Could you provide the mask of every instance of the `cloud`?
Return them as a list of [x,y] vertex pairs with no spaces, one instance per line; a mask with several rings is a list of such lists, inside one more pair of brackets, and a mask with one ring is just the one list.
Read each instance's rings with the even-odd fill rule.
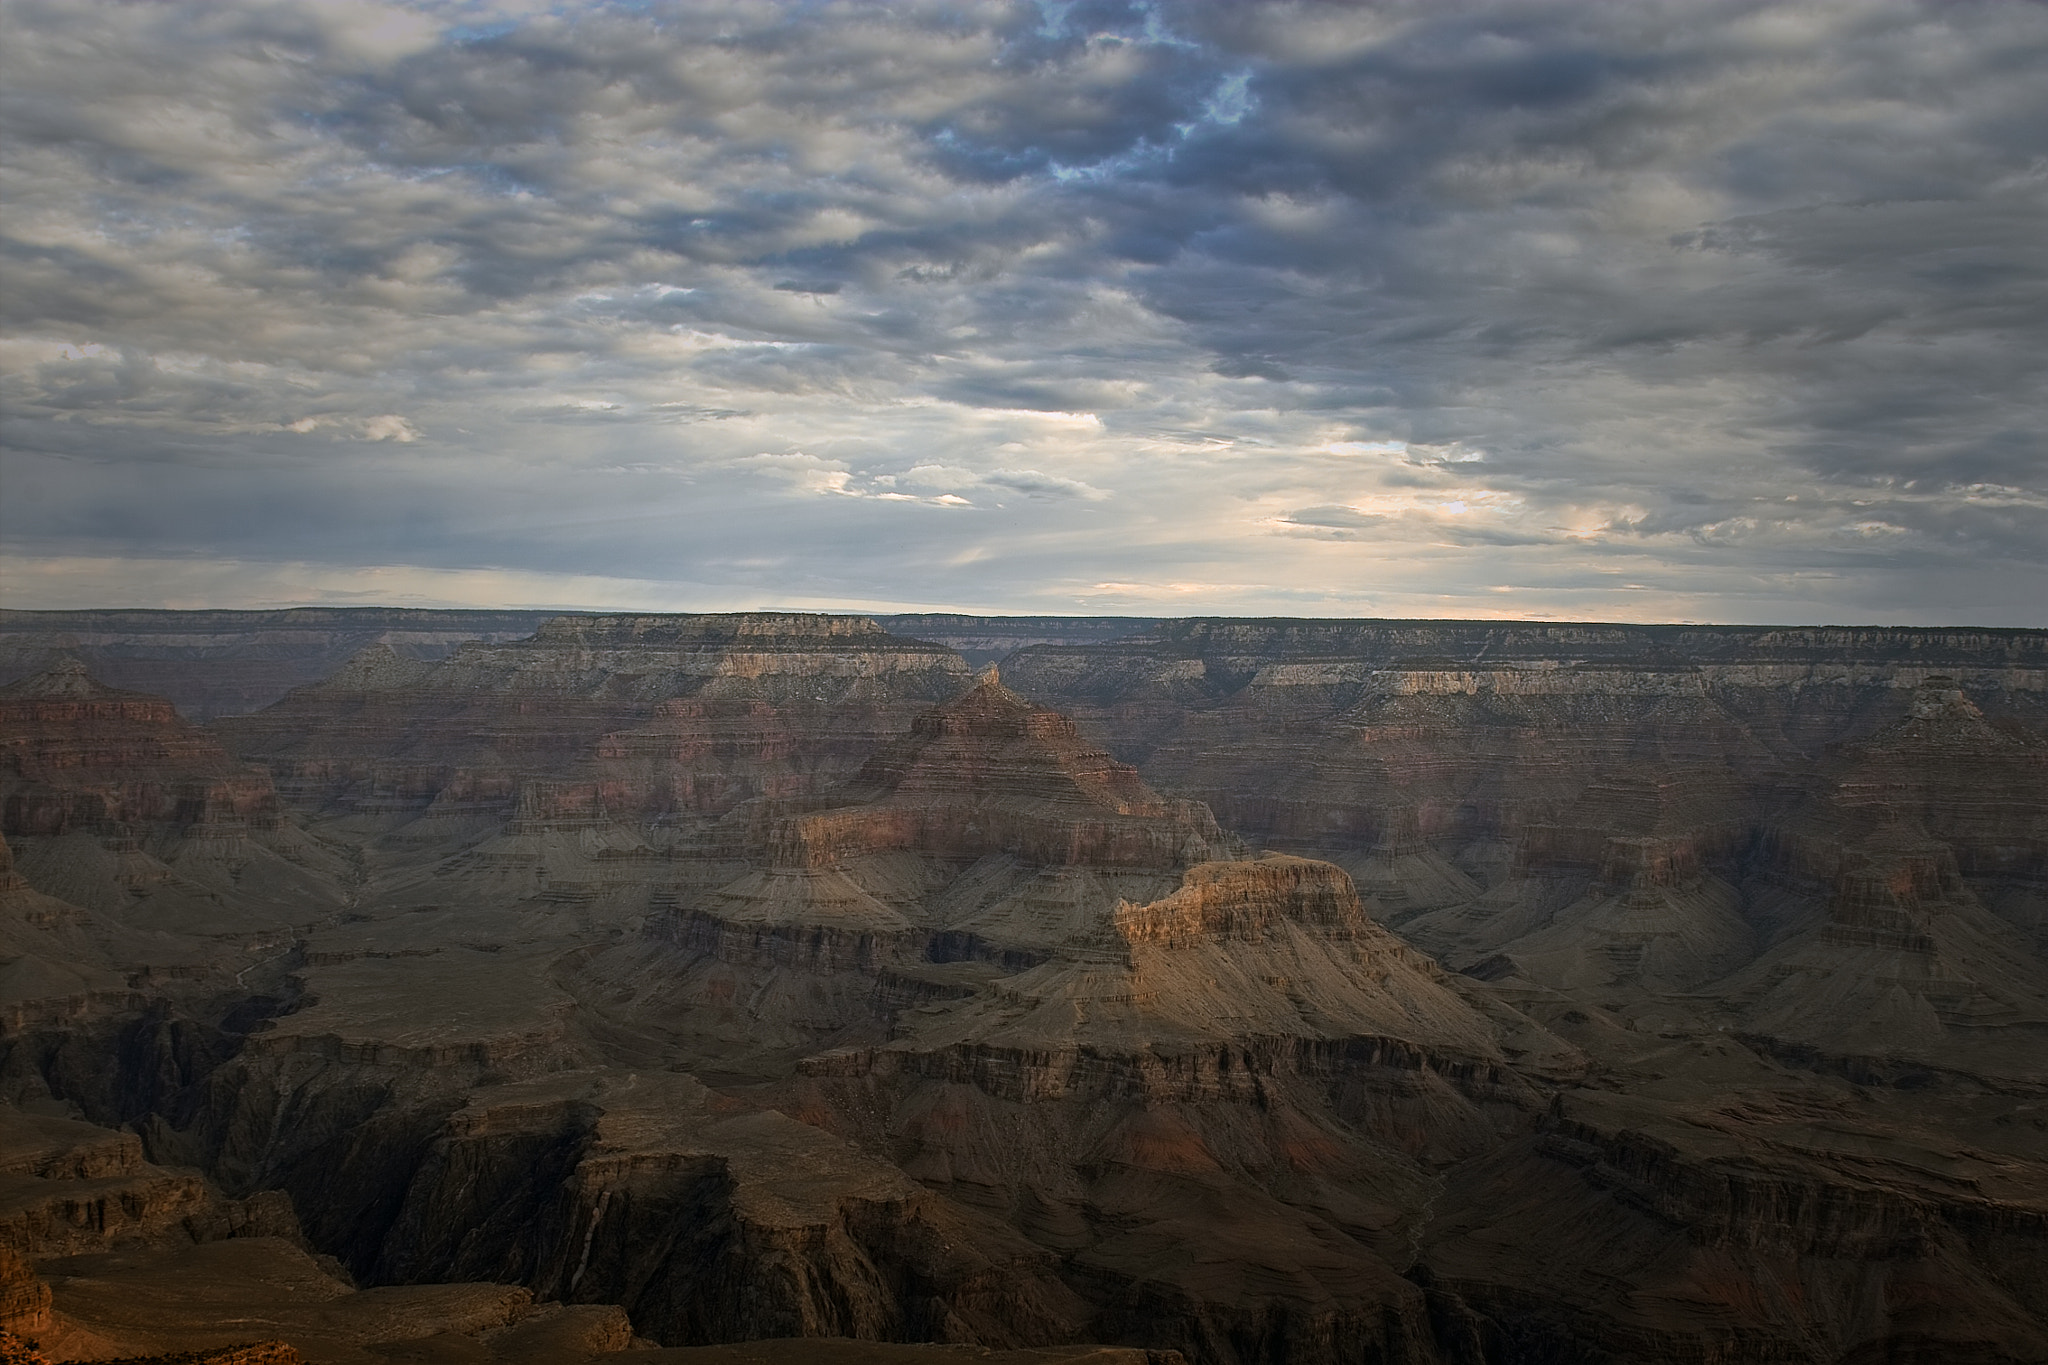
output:
[[1348,505],[1321,505],[1297,509],[1286,514],[1280,521],[1283,525],[1300,527],[1357,530],[1384,525],[1389,519],[1383,515],[1366,513]]
[[[11,0],[0,106],[8,212],[0,222],[0,539],[21,563],[135,565],[129,602],[166,580],[150,564],[323,564],[322,574],[520,574],[571,582],[690,584],[708,600],[879,601],[1050,610],[1175,601],[1181,608],[2038,621],[2048,578],[2048,143],[2048,9],[2018,1],[1684,0],[1648,7],[1523,0],[1327,5],[1210,0],[1155,5],[409,4],[88,5]],[[9,605],[28,605],[49,576],[9,576]]]
[[1082,481],[1027,469],[997,469],[986,475],[984,482],[994,487],[1007,489],[1037,498],[1100,500],[1107,498],[1109,494]]

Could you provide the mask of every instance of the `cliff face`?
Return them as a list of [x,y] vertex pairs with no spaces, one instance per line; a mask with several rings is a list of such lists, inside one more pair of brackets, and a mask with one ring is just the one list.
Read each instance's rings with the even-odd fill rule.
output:
[[1802,899],[1817,914],[1846,868],[1904,840],[1945,845],[1970,895],[2028,946],[2038,946],[2048,829],[2039,793],[2048,785],[2048,639],[2034,632],[1199,621],[1164,624],[1146,639],[1085,649],[1028,649],[1007,666],[1015,686],[1078,712],[1086,730],[1114,736],[1160,786],[1204,799],[1227,827],[1343,862],[1397,922],[1463,966],[1503,952],[1554,985],[1590,986],[1604,979],[1686,989],[1729,975],[1797,927]]
[[907,613],[876,617],[892,633],[945,645],[959,653],[973,668],[1003,661],[1023,649],[1041,645],[1093,645],[1137,636],[1159,624],[1156,618],[1048,616],[1022,617],[993,617],[938,613]]
[[[2042,929],[2048,638],[2029,632],[1654,629],[1413,623],[1182,622],[1119,645],[1025,650],[1004,671],[1024,694],[1071,709],[1160,786],[1208,801],[1225,825],[1342,863],[1400,931],[1582,1048],[1601,1087],[1637,1097],[1631,1113],[1589,1105],[1569,1140],[1558,1127],[1470,1161],[1419,1242],[1440,1327],[1472,1309],[1475,1351],[1605,1350],[1670,1359],[1856,1358],[1876,1341],[1939,1340],[1957,1358],[2026,1358],[2040,1347],[2036,1280],[2009,1280],[2013,1229],[2038,1216],[2043,1019]],[[1982,1205],[1946,1189],[1928,1154],[1984,1142],[2032,1174]],[[1584,1230],[1554,1273],[1519,1282],[1503,1265],[1542,1259],[1561,1226]],[[1639,1286],[1630,1307],[1588,1291],[1608,1272]],[[1971,1107],[1982,1085],[2014,1097],[1988,1125]],[[1885,1172],[1852,1174],[1863,1143],[1889,1150]],[[1771,1245],[1799,1262],[1692,1249]],[[1868,1307],[1910,1301],[1972,1306],[1919,1314]],[[1920,1232],[1850,1233],[1861,1209],[1883,1227]],[[1925,1087],[1871,1099],[1842,1085]],[[1549,1191],[1520,1214],[1510,1191]],[[1790,1163],[1756,1184],[1745,1165]],[[1746,1097],[1719,1109],[1715,1085]]]
[[59,836],[74,828],[94,830],[129,824],[177,823],[181,825],[275,823],[279,811],[268,772],[234,762],[211,736],[182,720],[166,699],[109,688],[92,678],[83,662],[73,659],[0,689],[0,784],[4,784],[5,829],[15,835]]
[[1132,770],[1083,745],[1070,722],[1026,703],[989,678],[940,707],[928,709],[840,786],[804,800],[758,800],[738,807],[703,835],[702,858],[681,864],[701,876],[660,886],[642,935],[600,955],[587,968],[593,982],[612,974],[654,994],[669,1027],[693,1031],[733,1067],[750,1054],[768,1075],[786,1073],[793,1056],[841,1038],[886,1036],[896,992],[944,994],[972,975],[1042,960],[1062,942],[1099,931],[1125,895],[1146,896],[1175,880],[1179,868],[1224,850],[1226,841],[1205,809],[1153,793]]
[[1540,1107],[1536,1091],[1506,1060],[1527,1058],[1534,1073],[1568,1074],[1580,1061],[1573,1049],[1521,1018],[1476,1008],[1432,965],[1366,918],[1347,876],[1330,864],[1275,857],[1194,864],[1154,899],[1120,900],[1044,946],[1037,965],[920,1004],[899,1018],[888,1042],[818,1052],[777,1090],[795,1110],[894,1155],[906,1171],[965,1205],[993,1211],[1065,1259],[1105,1336],[1172,1346],[1204,1360],[1440,1359],[1423,1292],[1402,1276],[1430,1201],[1430,1163],[1486,1148]]
[[[275,611],[0,611],[0,684],[43,670],[53,654],[69,653],[85,661],[95,676],[113,685],[165,697],[189,719],[202,722],[259,711],[297,688],[321,682],[362,651],[382,645],[402,660],[443,660],[465,642],[503,643],[529,637],[554,614],[546,612],[369,608],[301,608]],[[986,617],[914,612],[873,618],[893,635],[943,645],[978,667],[1033,645],[1095,643],[1137,634],[1157,624],[1152,618],[1091,617]]]
[[235,752],[267,764],[295,801],[380,815],[395,824],[427,815],[443,820],[480,812],[543,821],[721,812],[749,796],[806,793],[846,775],[921,708],[960,689],[966,666],[945,648],[891,636],[867,618],[742,614],[733,616],[556,618],[529,639],[498,645],[469,644],[431,666],[373,649],[318,686],[300,690],[258,715],[223,722],[218,728]]
[[232,759],[213,736],[183,720],[165,699],[108,688],[73,659],[0,689],[0,821],[21,871],[38,889],[148,932],[251,933],[330,911],[346,897],[338,884],[347,860],[309,838],[282,811],[268,771]]
[[[1348,877],[1337,867],[1296,859],[1235,860],[1205,809],[1158,795],[1129,769],[1086,747],[1069,721],[1022,701],[991,676],[884,747],[840,790],[798,807],[771,803],[736,811],[728,826],[750,868],[720,888],[675,891],[675,917],[655,916],[646,939],[594,955],[568,983],[583,1004],[624,1025],[627,1012],[597,1002],[633,994],[635,1017],[661,1017],[680,1048],[753,1081],[769,1103],[894,1162],[955,1205],[991,1214],[1057,1258],[1070,1318],[1090,1334],[1180,1348],[1218,1360],[1434,1357],[1423,1295],[1400,1276],[1410,1223],[1426,1198],[1425,1154],[1471,1150],[1540,1106],[1534,1091],[1508,1068],[1503,1046],[1569,1071],[1573,1050],[1524,1020],[1489,1018],[1365,915]],[[1326,1193],[1325,1178],[1364,1180],[1373,1192]],[[1229,1209],[1230,1236],[1206,1224],[1212,1208]]]
[[[0,1092],[17,1110],[128,1125],[111,1179],[171,1182],[24,1215],[36,1238],[127,1226],[150,1256],[277,1239],[196,1240],[151,1199],[237,1207],[288,1198],[309,1242],[382,1292],[442,1293],[465,1359],[514,1359],[512,1318],[538,1342],[574,1309],[674,1346],[786,1334],[1030,1348],[1098,1339],[1214,1363],[2027,1360],[2048,1359],[2048,938],[2048,640],[2034,632],[1761,630],[1360,622],[1167,622],[1137,640],[1058,641],[1050,627],[962,625],[986,646],[1039,637],[977,686],[960,656],[865,619],[748,616],[576,618],[430,660],[378,648],[261,714],[220,724],[223,751],[154,702],[62,673],[8,721],[24,821],[0,893]],[[203,794],[261,762],[276,784],[265,806]],[[46,1282],[82,1306],[96,1269]]]
[[408,659],[443,658],[463,641],[516,639],[530,634],[547,616],[531,612],[397,610],[377,608],[307,608],[277,611],[0,611],[0,683],[42,671],[52,654],[67,653],[85,661],[95,676],[112,685],[165,697],[190,720],[201,721],[259,710],[294,688],[318,682],[365,648],[382,643]]

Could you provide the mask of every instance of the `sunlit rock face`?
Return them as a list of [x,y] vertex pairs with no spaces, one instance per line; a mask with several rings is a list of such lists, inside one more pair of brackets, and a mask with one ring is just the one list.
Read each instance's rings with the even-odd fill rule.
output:
[[2048,1359],[2048,903],[2047,638],[2035,632],[1826,631],[1348,622],[1167,622],[1134,640],[931,618],[978,648],[1021,644],[996,674],[862,618],[762,615],[578,618],[428,660],[377,647],[263,712],[202,729],[68,665],[0,696],[12,871],[0,860],[0,1099],[21,1137],[7,1302],[144,1349],[212,1345],[174,1294],[305,1336],[344,1330],[378,1355],[515,1362],[781,1335],[1047,1349],[1100,1341],[1214,1363]]

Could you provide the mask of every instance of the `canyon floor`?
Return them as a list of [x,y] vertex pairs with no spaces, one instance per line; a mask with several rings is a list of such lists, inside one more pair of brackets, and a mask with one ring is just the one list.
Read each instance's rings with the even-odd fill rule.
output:
[[2048,1362],[2048,631],[746,615],[586,617],[384,612],[0,614],[0,1323],[60,1360],[106,1360],[286,1341],[305,1362],[780,1361],[1268,1365],[1332,1362]]

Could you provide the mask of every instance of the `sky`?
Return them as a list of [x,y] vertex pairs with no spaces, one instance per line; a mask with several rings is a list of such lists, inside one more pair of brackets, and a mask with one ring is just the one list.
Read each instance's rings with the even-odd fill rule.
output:
[[120,3],[0,1],[0,603],[12,608],[365,604],[704,610],[755,608],[2048,625],[2048,4],[1441,0],[1424,3],[770,3]]

